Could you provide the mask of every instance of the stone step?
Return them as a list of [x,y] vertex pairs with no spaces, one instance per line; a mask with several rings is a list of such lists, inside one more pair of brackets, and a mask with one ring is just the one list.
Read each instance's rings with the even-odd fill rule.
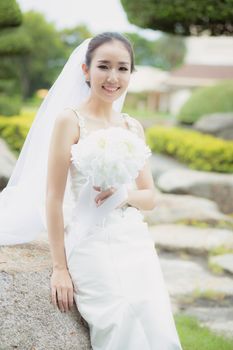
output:
[[223,254],[215,256],[210,257],[209,262],[218,266],[222,269],[232,274],[233,274],[233,254],[229,254],[231,253],[227,254]]
[[233,233],[231,230],[212,228],[201,228],[190,226],[185,225],[165,224],[157,225],[149,226],[149,231],[154,242],[156,247],[169,251],[185,251],[197,255],[205,255],[214,250],[220,249],[221,250],[226,250],[226,252],[233,252]]
[[157,253],[155,248],[155,252],[158,256],[165,283],[168,289],[170,296],[176,300],[181,300],[188,297],[195,298],[206,296],[210,298],[210,300],[214,298],[233,298],[233,279],[227,276],[216,276],[198,263],[193,261],[182,260],[178,258],[166,259],[168,258],[163,258],[161,253]]
[[201,224],[205,223],[210,226],[233,229],[233,219],[230,215],[226,215],[221,212],[215,202],[208,199],[197,197],[191,195],[183,194],[166,194],[159,192],[156,187],[156,194],[157,202],[156,206],[153,210],[147,211],[142,211],[144,215],[146,223],[147,221],[149,225],[154,225],[166,223],[171,223],[188,222],[193,223],[200,222]]
[[221,211],[227,214],[233,213],[233,178],[232,174],[203,171],[200,171],[188,169],[183,169],[179,168],[174,168],[163,173],[158,179],[156,183],[159,189],[163,192],[169,193],[186,194],[190,194],[196,196],[203,197],[215,201],[218,205]]

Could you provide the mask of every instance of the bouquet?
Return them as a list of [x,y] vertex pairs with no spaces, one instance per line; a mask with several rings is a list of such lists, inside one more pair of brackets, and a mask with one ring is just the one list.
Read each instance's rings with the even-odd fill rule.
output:
[[71,150],[72,157],[71,158],[72,162],[78,170],[82,172],[87,178],[91,179],[92,185],[100,187],[102,191],[106,190],[113,186],[117,188],[121,185],[130,182],[136,178],[140,170],[144,165],[147,158],[152,154],[151,150],[140,137],[128,130],[124,129],[121,127],[109,127],[111,128],[96,130],[81,140],[76,144],[72,145]]

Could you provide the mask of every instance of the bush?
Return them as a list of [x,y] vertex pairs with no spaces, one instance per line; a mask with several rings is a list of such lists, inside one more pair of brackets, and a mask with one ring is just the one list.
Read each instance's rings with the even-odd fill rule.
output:
[[191,96],[181,109],[177,117],[178,120],[182,123],[191,124],[198,120],[202,116],[206,114],[210,114],[218,112],[233,112],[233,81],[224,81],[216,85],[207,87],[199,88],[193,92]]
[[170,155],[187,164],[190,168],[205,171],[211,171],[229,173],[233,173],[233,141],[227,141],[208,135],[204,135],[196,131],[184,130],[177,127],[171,127],[155,126],[147,129],[145,132],[148,144],[153,151]]
[[18,156],[22,147],[29,130],[33,121],[34,115],[34,113],[29,113],[24,112],[23,114],[10,117],[11,118],[4,116],[0,116],[0,137],[2,137],[7,143],[16,156]]
[[22,105],[22,101],[20,96],[8,96],[4,94],[0,94],[0,115],[9,116],[16,115],[20,113],[20,110]]

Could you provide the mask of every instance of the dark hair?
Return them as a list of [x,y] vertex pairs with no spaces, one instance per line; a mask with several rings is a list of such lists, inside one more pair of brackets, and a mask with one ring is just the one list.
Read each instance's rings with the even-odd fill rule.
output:
[[[136,69],[134,63],[134,54],[132,45],[128,38],[117,32],[103,32],[93,37],[89,43],[86,54],[86,57],[85,62],[88,68],[90,67],[94,52],[98,47],[107,42],[110,42],[116,40],[121,41],[130,54],[131,60],[131,67],[130,71],[131,73],[135,71],[136,71]],[[90,82],[86,81],[86,82],[90,88]]]

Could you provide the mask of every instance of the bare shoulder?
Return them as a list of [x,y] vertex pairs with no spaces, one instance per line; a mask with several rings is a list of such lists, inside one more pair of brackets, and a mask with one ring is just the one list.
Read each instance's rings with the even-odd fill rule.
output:
[[128,117],[130,121],[135,127],[140,137],[141,136],[145,141],[145,137],[144,128],[140,121],[138,119],[127,114]]
[[74,144],[75,143],[78,141],[79,137],[79,132],[78,121],[77,117],[75,113],[72,109],[68,108],[66,108],[59,113],[56,118],[56,127],[62,130],[64,134],[69,134],[69,136],[72,140]]

